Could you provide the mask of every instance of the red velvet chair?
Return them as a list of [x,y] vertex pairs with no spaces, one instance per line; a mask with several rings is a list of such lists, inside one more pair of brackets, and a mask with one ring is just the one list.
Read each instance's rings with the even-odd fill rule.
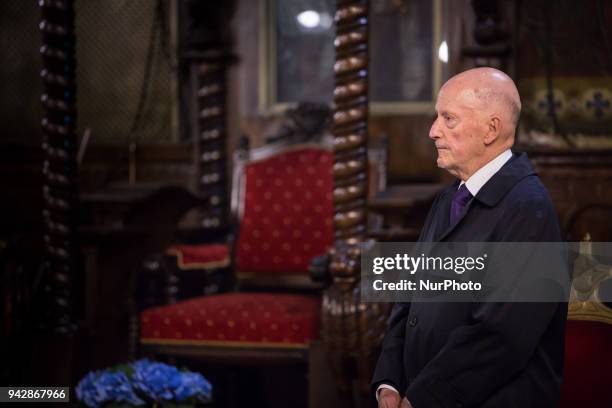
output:
[[[564,379],[562,387],[561,407],[566,408],[574,407],[593,408],[612,407],[612,393],[610,388],[612,384],[612,308],[602,302],[603,287],[607,285],[608,299],[612,290],[612,268],[608,265],[602,265],[595,262],[590,269],[581,269],[582,273],[575,277],[569,306],[568,319],[566,329]],[[587,260],[591,258],[590,244],[587,242],[583,244],[582,254]]]
[[235,277],[235,291],[198,297],[166,305],[147,308],[140,313],[139,343],[141,352],[149,354],[204,358],[208,360],[240,362],[246,360],[307,360],[312,342],[319,338],[320,320],[320,294],[324,284],[312,282],[309,275],[309,265],[312,258],[324,254],[333,245],[333,153],[330,145],[312,144],[270,145],[237,155],[235,160],[232,193],[232,212],[238,224],[236,238],[226,243],[175,246],[168,250],[175,255],[182,268],[203,270],[229,266]]

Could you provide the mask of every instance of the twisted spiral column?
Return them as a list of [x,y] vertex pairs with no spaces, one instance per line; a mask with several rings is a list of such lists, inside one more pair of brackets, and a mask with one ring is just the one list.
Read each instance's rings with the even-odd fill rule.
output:
[[369,383],[377,356],[377,350],[383,340],[388,304],[362,303],[360,296],[360,244],[366,237],[366,202],[368,191],[368,159],[367,155],[368,129],[368,58],[369,0],[338,0],[335,17],[336,27],[335,47],[336,51],[334,100],[336,108],[334,115],[334,222],[336,238],[335,248],[329,253],[331,261],[329,268],[333,281],[323,295],[322,312],[323,341],[340,389],[360,398],[352,404],[359,406],[366,400],[369,393]]
[[334,207],[335,211],[334,220],[336,239],[355,241],[364,236],[366,223],[365,202],[367,194],[368,74],[368,0],[338,0],[335,17],[336,27],[335,50],[336,51],[334,100],[335,104],[334,121],[334,148],[335,154],[334,177]]
[[76,214],[77,200],[77,182],[76,97],[75,20],[73,0],[38,0],[43,15],[39,26],[42,36],[42,45],[40,49],[43,62],[41,74],[43,81],[43,92],[41,98],[44,113],[42,120],[44,160],[43,165],[43,208],[45,255],[45,295],[46,300],[44,324],[47,328],[61,332],[72,331],[71,295],[71,286],[77,267]]
[[198,190],[206,196],[207,206],[202,222],[202,228],[218,228],[226,226],[228,201],[227,186],[227,159],[226,146],[227,142],[226,109],[226,97],[227,93],[226,74],[228,63],[228,57],[218,50],[210,50],[202,61],[196,62],[196,102],[198,130]]

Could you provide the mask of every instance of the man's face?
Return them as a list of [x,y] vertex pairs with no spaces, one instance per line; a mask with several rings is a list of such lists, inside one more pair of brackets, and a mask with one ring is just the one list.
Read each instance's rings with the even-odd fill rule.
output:
[[441,90],[438,96],[436,107],[437,116],[432,125],[429,136],[435,143],[438,153],[437,166],[446,170],[457,177],[464,179],[470,176],[477,169],[473,168],[479,157],[484,152],[485,146],[483,141],[486,129],[480,110],[480,102],[471,89],[467,89],[459,84],[448,83]]

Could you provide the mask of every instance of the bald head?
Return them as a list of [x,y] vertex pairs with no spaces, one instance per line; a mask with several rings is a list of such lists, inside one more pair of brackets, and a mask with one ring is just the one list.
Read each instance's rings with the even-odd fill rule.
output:
[[506,150],[513,146],[515,133],[521,107],[518,91],[512,79],[502,72],[493,68],[477,68],[460,73],[446,82],[439,92],[435,108],[437,115],[430,130],[429,137],[434,140],[438,154],[437,165],[465,181],[480,168]]
[[453,77],[446,82],[442,88],[441,93],[445,88],[452,87],[458,87],[480,102],[479,108],[487,113],[499,115],[500,118],[505,124],[504,128],[513,135],[518,122],[521,110],[521,103],[518,91],[512,79],[507,75],[501,71],[494,68],[484,67],[480,68],[476,68],[465,71]]

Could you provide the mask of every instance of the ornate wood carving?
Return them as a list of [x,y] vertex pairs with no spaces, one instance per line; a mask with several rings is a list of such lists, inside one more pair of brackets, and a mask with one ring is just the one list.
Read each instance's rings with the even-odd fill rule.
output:
[[462,47],[461,52],[462,57],[472,59],[472,65],[477,66],[494,66],[507,71],[508,60],[512,53],[512,48],[510,35],[508,31],[508,24],[505,20],[512,20],[503,14],[507,11],[498,0],[473,0],[471,3],[474,11],[473,44]]
[[609,220],[611,212],[612,192],[608,187],[612,181],[612,152],[604,150],[575,150],[529,149],[528,153],[535,166],[538,173],[544,184],[548,188],[560,218],[561,224],[569,241],[577,241],[583,239],[587,232],[595,241],[609,241],[612,236]]
[[207,207],[202,220],[202,228],[224,228],[227,224],[228,195],[227,190],[227,161],[226,146],[227,142],[226,111],[226,101],[227,87],[226,80],[227,58],[221,50],[210,50],[201,60],[192,62],[192,76],[196,93],[195,97],[197,150],[198,160],[198,184],[197,189],[206,196]]
[[180,58],[189,71],[188,96],[188,108],[190,113],[191,133],[194,140],[197,170],[196,191],[202,193],[205,201],[201,225],[204,230],[226,230],[228,223],[228,202],[227,127],[227,78],[227,69],[236,59],[232,52],[233,41],[231,20],[235,11],[237,2],[233,0],[221,2],[205,2],[197,0],[180,0],[179,4]]
[[43,209],[44,225],[46,294],[48,303],[44,309],[46,315],[41,322],[48,328],[60,332],[72,331],[71,300],[71,285],[77,269],[76,221],[77,191],[77,164],[76,159],[77,143],[75,131],[76,127],[76,89],[75,28],[74,5],[72,0],[39,0],[42,13],[40,27],[43,43],[40,51],[43,61],[42,77],[44,86],[41,98],[44,110],[42,122],[44,159],[43,166],[43,190],[44,202]]
[[336,239],[356,241],[364,236],[366,222],[365,203],[367,192],[367,137],[368,115],[368,0],[338,0],[335,18],[336,24],[335,48],[336,52],[334,101],[336,106],[333,119],[334,147],[335,153],[334,176],[335,182],[334,197],[335,213],[334,220]]
[[608,307],[603,303],[598,290],[601,283],[612,278],[612,267],[601,263],[593,256],[592,243],[588,235],[585,240],[580,243],[580,255],[574,265],[574,277],[568,310],[568,319],[594,321],[610,324],[612,324],[612,309]]
[[326,351],[331,361],[337,383],[340,389],[353,395],[352,390],[355,381],[357,381],[357,393],[363,395],[369,395],[369,384],[375,363],[378,356],[378,349],[384,337],[389,304],[366,303],[360,302],[360,290],[359,286],[360,268],[360,251],[359,244],[339,242],[330,254],[330,269],[333,279],[333,283],[324,293],[322,310],[322,336]]
[[366,201],[368,193],[368,157],[367,153],[368,121],[368,18],[369,1],[365,0],[338,0],[335,17],[336,25],[335,47],[336,51],[334,100],[336,108],[333,119],[335,161],[334,166],[334,219],[336,246],[329,254],[332,285],[324,292],[322,307],[322,332],[323,342],[337,379],[337,384],[347,395],[358,396],[360,401],[367,401],[361,396],[369,394],[369,383],[379,346],[384,335],[388,304],[360,303],[360,253],[359,244],[366,236]]

